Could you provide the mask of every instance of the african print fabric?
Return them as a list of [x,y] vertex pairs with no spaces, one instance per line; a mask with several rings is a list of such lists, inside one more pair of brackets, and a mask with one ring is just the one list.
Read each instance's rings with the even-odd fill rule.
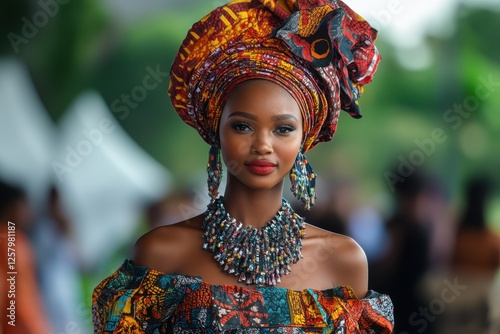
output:
[[350,287],[338,287],[321,291],[309,289],[298,291],[275,287],[260,287],[253,289],[232,285],[210,285],[198,277],[182,275],[169,275],[140,266],[136,266],[126,259],[121,267],[97,286],[94,291],[92,301],[92,310],[95,333],[238,333],[246,334],[260,333],[391,333],[393,326],[393,306],[389,297],[372,291],[363,299],[357,299]]

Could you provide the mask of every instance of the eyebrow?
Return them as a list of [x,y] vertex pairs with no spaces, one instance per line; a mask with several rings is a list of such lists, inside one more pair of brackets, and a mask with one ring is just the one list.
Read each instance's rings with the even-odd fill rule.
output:
[[[239,116],[240,117],[246,118],[252,120],[256,120],[257,118],[252,114],[246,112],[236,111],[235,111],[228,116],[228,118]],[[298,118],[291,114],[282,114],[278,115],[272,116],[272,121],[279,121],[292,119],[298,122]]]

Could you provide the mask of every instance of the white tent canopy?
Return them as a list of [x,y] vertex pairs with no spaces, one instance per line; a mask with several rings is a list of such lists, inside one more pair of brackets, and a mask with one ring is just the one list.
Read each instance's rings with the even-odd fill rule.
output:
[[68,210],[73,218],[78,221],[76,226],[84,257],[90,264],[95,263],[111,254],[112,250],[109,245],[114,242],[120,243],[130,238],[135,231],[144,204],[158,199],[164,195],[169,187],[170,175],[165,169],[142,150],[125,132],[111,114],[103,99],[96,92],[88,92],[81,95],[69,109],[60,123],[61,133],[56,158],[52,163],[52,167],[61,184],[61,189],[68,206]]
[[135,232],[145,204],[159,199],[169,191],[171,180],[170,173],[132,140],[113,117],[108,107],[97,92],[87,92],[78,97],[65,114],[58,129],[50,119],[35,91],[27,70],[18,60],[4,58],[0,63],[0,172],[0,178],[24,188],[36,204],[40,207],[51,184],[55,184],[62,196],[63,203],[76,233],[78,246],[84,265],[91,267],[104,261]]
[[0,59],[0,174],[0,178],[8,181],[23,188],[28,194],[34,203],[39,203],[45,194],[51,176],[49,167],[53,156],[57,130],[36,93],[27,70],[23,64],[13,58]]

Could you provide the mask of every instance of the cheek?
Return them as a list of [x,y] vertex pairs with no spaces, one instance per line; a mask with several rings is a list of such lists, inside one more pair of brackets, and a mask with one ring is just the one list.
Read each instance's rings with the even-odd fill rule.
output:
[[231,130],[222,130],[220,133],[220,139],[221,149],[224,155],[228,157],[232,157],[235,158],[245,153],[248,145],[241,135],[236,134]]
[[294,163],[301,146],[301,141],[299,137],[298,139],[293,142],[283,146],[280,151],[280,154],[282,158],[282,163],[286,164],[287,169],[292,167]]
[[241,160],[245,158],[248,152],[248,145],[245,141],[239,140],[234,140],[230,134],[229,135],[222,132],[220,134],[221,152],[223,161],[227,168],[232,174],[236,174],[240,171],[241,167]]

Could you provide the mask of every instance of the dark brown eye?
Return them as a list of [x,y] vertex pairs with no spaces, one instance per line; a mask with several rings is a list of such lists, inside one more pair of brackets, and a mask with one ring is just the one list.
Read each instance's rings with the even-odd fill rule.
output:
[[277,127],[276,132],[280,134],[287,134],[295,130],[295,127],[288,125],[281,125]]
[[231,127],[237,131],[242,132],[244,132],[251,131],[251,130],[250,126],[246,123],[242,122],[235,122],[231,124]]

